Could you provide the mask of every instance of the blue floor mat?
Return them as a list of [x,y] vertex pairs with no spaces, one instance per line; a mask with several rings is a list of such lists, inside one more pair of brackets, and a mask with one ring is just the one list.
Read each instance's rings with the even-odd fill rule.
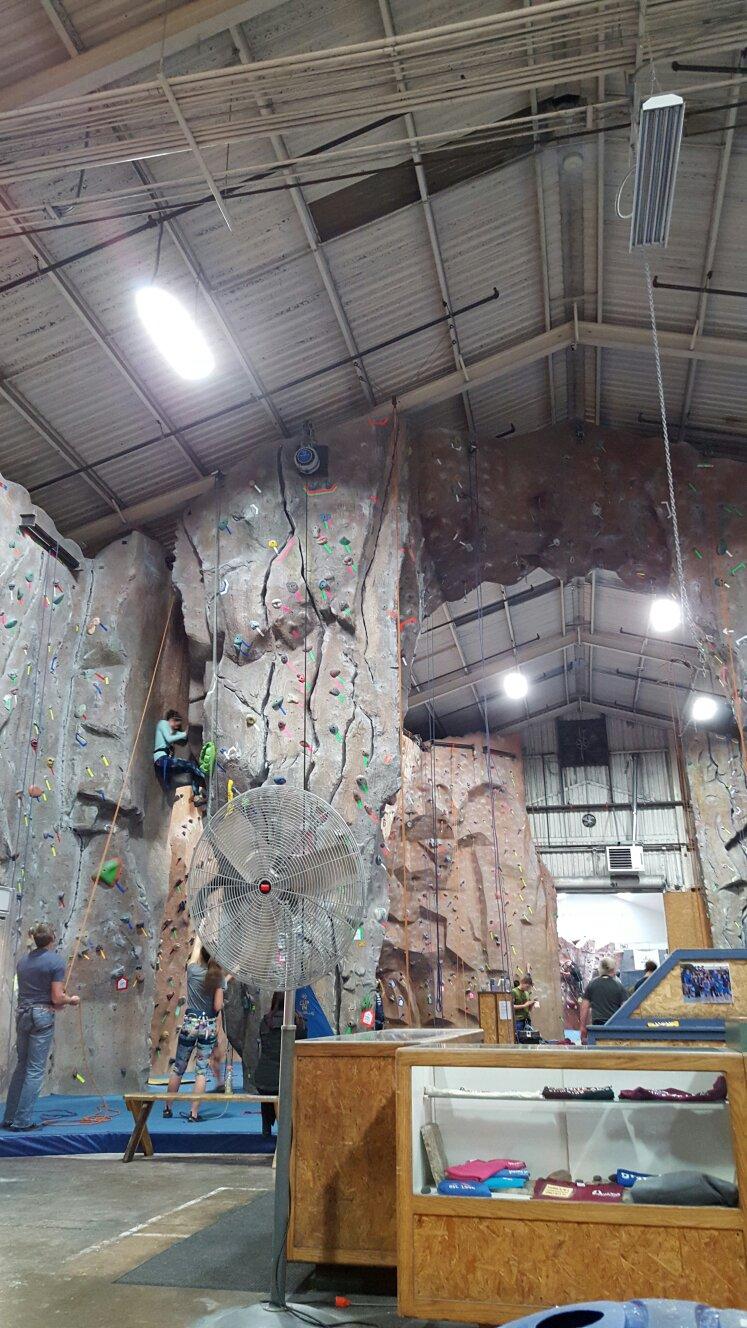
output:
[[[27,1134],[0,1131],[0,1158],[32,1156],[101,1153],[123,1153],[133,1127],[132,1114],[125,1108],[123,1096],[96,1097],[52,1095],[40,1099],[34,1112],[35,1120],[44,1122],[44,1128]],[[152,1109],[148,1124],[156,1153],[235,1153],[272,1154],[276,1140],[262,1137],[260,1104],[234,1102],[231,1096],[215,1095],[214,1101],[200,1103],[200,1111],[205,1121],[190,1125],[179,1113],[189,1111],[189,1091],[186,1087],[183,1106],[176,1101],[174,1118],[165,1120],[158,1102]]]

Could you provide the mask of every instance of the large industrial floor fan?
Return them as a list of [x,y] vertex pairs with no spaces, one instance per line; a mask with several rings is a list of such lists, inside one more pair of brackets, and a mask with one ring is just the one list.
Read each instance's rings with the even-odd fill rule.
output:
[[[349,827],[330,805],[310,792],[277,785],[253,789],[229,802],[210,818],[194,853],[188,879],[188,899],[192,920],[205,946],[227,971],[242,981],[270,991],[284,990],[284,1014],[282,1031],[271,1292],[269,1303],[249,1307],[241,1313],[241,1324],[266,1323],[268,1313],[289,1324],[299,1315],[286,1302],[286,1243],[290,1210],[290,1165],[296,990],[332,973],[349,948],[363,918],[365,877],[360,851]],[[324,1312],[314,1305],[314,1320],[325,1323]]]

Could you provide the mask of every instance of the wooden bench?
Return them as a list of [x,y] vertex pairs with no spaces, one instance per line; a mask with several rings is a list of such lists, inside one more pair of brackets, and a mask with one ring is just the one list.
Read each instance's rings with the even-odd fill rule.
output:
[[155,1150],[147,1125],[150,1112],[155,1104],[180,1101],[190,1104],[193,1102],[270,1103],[274,1104],[277,1115],[279,1108],[279,1100],[277,1096],[240,1093],[234,1093],[224,1097],[211,1093],[195,1094],[188,1091],[177,1093],[155,1093],[149,1092],[129,1093],[124,1096],[125,1104],[133,1116],[134,1126],[122,1159],[125,1164],[132,1161],[139,1148],[146,1158],[153,1156]]

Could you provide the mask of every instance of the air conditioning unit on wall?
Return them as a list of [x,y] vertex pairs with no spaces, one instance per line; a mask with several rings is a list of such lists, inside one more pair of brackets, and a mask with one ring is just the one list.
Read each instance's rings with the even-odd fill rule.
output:
[[607,864],[608,873],[612,876],[627,876],[640,874],[643,870],[643,848],[639,845],[631,844],[629,845],[619,845],[606,848]]

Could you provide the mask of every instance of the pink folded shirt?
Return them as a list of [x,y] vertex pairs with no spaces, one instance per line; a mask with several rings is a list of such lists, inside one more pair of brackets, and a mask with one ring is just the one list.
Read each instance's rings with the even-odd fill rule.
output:
[[490,1178],[500,1171],[520,1171],[525,1169],[525,1162],[516,1160],[502,1158],[485,1161],[480,1159],[471,1160],[463,1164],[447,1167],[446,1174],[450,1179],[484,1181]]

